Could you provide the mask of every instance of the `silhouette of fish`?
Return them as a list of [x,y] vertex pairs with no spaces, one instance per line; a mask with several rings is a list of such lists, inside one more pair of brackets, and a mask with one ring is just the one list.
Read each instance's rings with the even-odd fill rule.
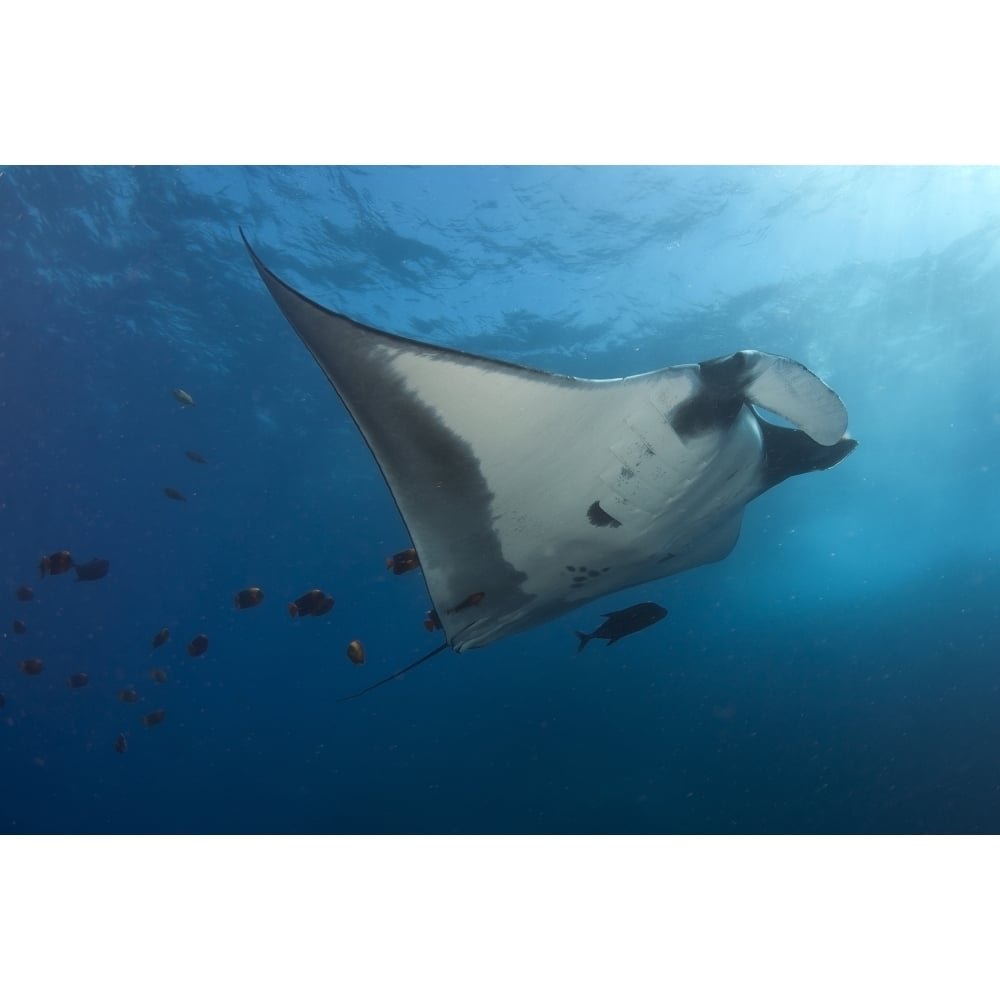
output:
[[652,602],[644,602],[621,610],[604,614],[605,622],[594,632],[587,634],[577,631],[576,634],[580,642],[577,652],[581,652],[591,639],[607,639],[609,646],[626,636],[646,628],[663,619],[668,614],[668,610]]
[[95,558],[84,564],[74,564],[74,568],[77,575],[77,581],[92,581],[100,579],[107,575],[110,564],[107,559]]
[[308,616],[318,617],[327,614],[333,607],[335,602],[333,598],[320,589],[312,589],[287,605],[289,615],[293,618]]
[[72,557],[69,551],[63,550],[42,557],[40,561],[39,568],[40,577],[44,577],[47,574],[56,575],[64,573],[70,569],[73,565]]
[[197,634],[188,644],[186,648],[189,655],[195,657],[202,655],[207,650],[209,643],[207,636],[204,634]]
[[260,587],[252,587],[241,590],[235,595],[234,604],[237,609],[248,609],[256,606],[260,604],[264,596]]

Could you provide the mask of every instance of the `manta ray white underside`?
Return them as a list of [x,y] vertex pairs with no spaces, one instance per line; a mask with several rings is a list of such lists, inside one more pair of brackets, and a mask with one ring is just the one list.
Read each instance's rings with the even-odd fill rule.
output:
[[[557,617],[596,598],[726,557],[736,543],[746,503],[790,475],[832,467],[857,445],[846,435],[847,412],[837,393],[802,365],[788,358],[752,351],[614,380],[588,380],[542,372],[385,333],[321,307],[276,277],[246,244],[265,285],[346,406],[373,453],[409,531],[448,644],[456,651],[479,647]],[[771,424],[756,413],[755,405],[777,413],[797,429]]]

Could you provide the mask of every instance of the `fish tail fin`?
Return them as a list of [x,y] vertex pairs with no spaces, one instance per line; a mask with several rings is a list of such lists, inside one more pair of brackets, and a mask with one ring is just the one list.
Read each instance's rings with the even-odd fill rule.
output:
[[336,699],[338,703],[347,701],[361,696],[390,681],[395,679],[446,649],[450,644],[446,642],[431,651],[410,664],[385,677],[371,685],[350,695]]
[[579,645],[577,651],[577,653],[581,652],[585,647],[588,641],[593,638],[593,635],[585,634],[579,631],[575,631],[575,634],[579,640]]

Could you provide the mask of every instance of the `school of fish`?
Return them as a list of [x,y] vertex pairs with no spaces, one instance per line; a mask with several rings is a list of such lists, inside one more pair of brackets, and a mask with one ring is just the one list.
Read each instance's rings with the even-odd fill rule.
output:
[[[648,604],[605,615],[608,620],[596,631],[588,635],[577,633],[581,648],[592,638],[606,638],[611,642],[653,624],[667,614],[665,609]],[[39,578],[58,577],[75,570],[76,582],[101,580],[109,574],[110,560],[97,557],[79,563],[66,548],[41,556],[38,564]],[[313,587],[285,604],[291,619],[322,617],[334,608],[336,599],[321,589]],[[411,546],[385,558],[385,568],[397,576],[417,570],[421,564],[416,550]],[[232,601],[235,610],[244,611],[261,606],[265,592],[259,586],[249,586],[237,592]],[[184,647],[190,658],[200,658],[209,650],[208,634],[197,632]],[[18,663],[18,669],[25,677],[39,677],[45,670],[43,659],[25,655]],[[354,638],[346,644],[346,658],[356,666],[363,666],[368,659],[362,640]],[[115,692],[114,697],[124,705],[135,705],[144,698],[133,682]],[[156,727],[166,721],[166,709],[160,708],[141,713],[139,720],[144,730]],[[91,678],[87,671],[77,671],[65,678],[68,689],[79,690],[90,687]],[[163,667],[155,666],[146,668],[145,675],[156,685],[167,684],[170,672]],[[126,754],[129,744],[128,731],[124,730],[109,740],[109,746],[118,754]],[[449,614],[475,606],[489,597],[481,591],[466,596]],[[165,646],[171,638],[170,628],[164,626],[152,635],[151,646],[154,652]],[[34,603],[35,593],[31,586],[22,583],[14,591],[15,600],[24,604]],[[434,608],[427,611],[423,624],[427,631],[439,631],[443,626]],[[27,635],[31,632],[26,617],[13,620],[10,637]],[[175,388],[171,390],[175,400],[184,407],[196,405],[193,397],[185,389]],[[162,488],[163,495],[172,500],[187,502],[187,496],[172,486]],[[207,466],[208,460],[198,451],[188,450],[183,453],[195,464]],[[0,692],[0,711],[7,707],[7,694]],[[371,686],[376,687],[405,671],[408,667]]]

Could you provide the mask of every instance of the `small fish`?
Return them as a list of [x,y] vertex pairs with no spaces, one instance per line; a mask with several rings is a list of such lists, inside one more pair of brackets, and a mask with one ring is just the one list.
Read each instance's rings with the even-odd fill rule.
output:
[[363,665],[365,662],[365,652],[360,640],[352,640],[347,647],[347,657],[356,665]]
[[124,703],[130,704],[138,701],[140,696],[133,686],[130,685],[118,692],[117,698]]
[[449,609],[448,613],[451,614],[477,606],[482,601],[485,596],[485,592],[477,592],[470,595],[453,608]]
[[163,492],[165,496],[175,501],[186,502],[187,498],[179,491],[171,487],[164,487],[162,492]]
[[74,566],[77,576],[77,581],[93,581],[98,580],[106,576],[109,570],[110,563],[107,559],[95,558],[84,564],[75,564]]
[[19,670],[26,675],[33,676],[39,675],[43,670],[43,660],[36,658],[29,658],[21,661],[18,666]]
[[157,683],[165,683],[168,679],[168,674],[166,670],[159,668],[151,668],[149,671],[149,676]]
[[200,464],[207,464],[207,459],[199,452],[191,450],[186,450],[185,454],[191,461]]
[[209,644],[207,636],[203,634],[198,634],[186,647],[187,651],[190,656],[195,657],[202,655],[207,649]]
[[235,595],[234,604],[237,609],[246,609],[254,607],[260,604],[265,596],[259,587],[252,587],[241,590]]
[[152,647],[155,649],[160,647],[166,643],[169,639],[170,633],[168,628],[165,627],[160,629],[152,639]]
[[13,629],[14,633],[19,634],[25,634],[27,630],[25,622],[21,620],[14,620],[13,625]]
[[410,548],[397,553],[386,559],[386,568],[392,570],[395,575],[400,575],[418,568],[420,564],[415,548]]
[[186,406],[190,406],[196,404],[193,398],[186,390],[179,388],[173,388],[172,393],[173,397],[180,403]]
[[17,588],[15,592],[17,600],[20,601],[25,602],[33,600],[34,596],[32,588],[26,585],[22,585]]
[[143,716],[142,721],[143,725],[147,728],[158,725],[164,721],[166,714],[166,710],[160,709]]
[[68,686],[72,688],[81,688],[86,686],[89,682],[89,677],[87,673],[83,672],[79,672],[70,676],[67,680]]
[[426,614],[426,616],[423,622],[424,628],[429,632],[444,629],[436,610],[432,608]]
[[290,616],[294,618],[304,616],[322,616],[329,612],[334,606],[334,599],[319,589],[312,589],[293,602],[289,603],[287,607]]
[[46,574],[57,575],[67,572],[73,565],[72,557],[69,551],[61,550],[50,555],[42,557],[39,564],[39,569],[40,577],[44,578]]
[[114,742],[114,749],[116,753],[122,754],[126,752],[128,745],[127,738],[124,733],[119,733]]
[[596,630],[588,635],[576,630],[576,635],[579,640],[578,652],[582,651],[587,643],[594,638],[607,639],[610,645],[627,636],[650,626],[663,619],[668,614],[668,610],[652,602],[644,602],[619,611],[604,614],[605,622]]

